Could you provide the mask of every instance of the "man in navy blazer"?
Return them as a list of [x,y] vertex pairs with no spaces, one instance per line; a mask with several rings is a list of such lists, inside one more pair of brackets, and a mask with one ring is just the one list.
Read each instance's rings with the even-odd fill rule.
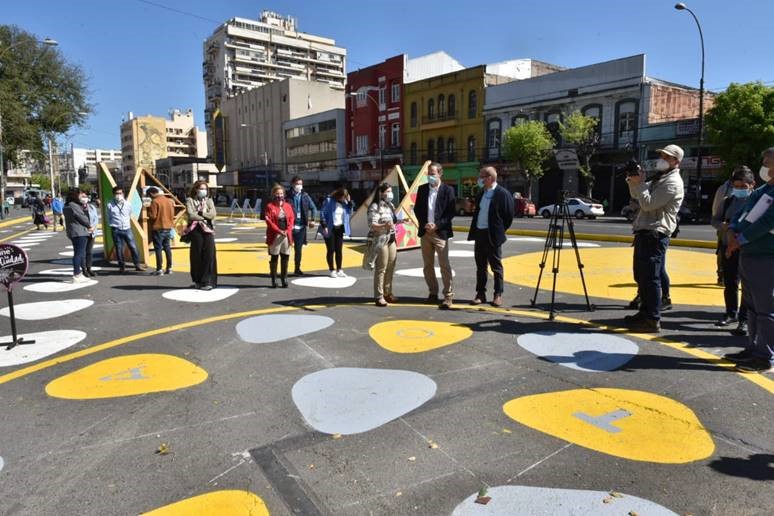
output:
[[494,278],[494,294],[492,305],[498,307],[502,305],[503,282],[502,251],[502,244],[507,240],[506,231],[511,225],[514,217],[514,201],[510,192],[497,183],[497,173],[494,167],[485,167],[480,170],[478,182],[480,190],[475,203],[475,211],[472,218],[468,239],[475,241],[474,250],[475,260],[477,269],[476,286],[476,294],[471,304],[478,305],[486,301],[487,265],[491,268]]
[[443,169],[440,163],[432,163],[428,168],[427,177],[428,183],[419,187],[414,207],[414,212],[418,221],[418,233],[421,238],[421,245],[424,268],[423,272],[425,280],[429,290],[428,302],[434,304],[438,303],[438,283],[435,273],[435,255],[437,254],[442,278],[444,299],[438,308],[447,309],[452,307],[453,293],[452,269],[449,260],[449,252],[448,239],[453,236],[452,227],[452,220],[455,214],[456,202],[454,189],[442,182]]

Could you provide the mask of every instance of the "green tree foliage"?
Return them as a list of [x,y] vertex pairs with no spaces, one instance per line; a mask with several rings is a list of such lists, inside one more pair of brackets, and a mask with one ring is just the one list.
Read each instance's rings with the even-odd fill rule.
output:
[[64,133],[74,126],[82,125],[91,108],[87,101],[87,94],[83,71],[77,66],[67,62],[57,48],[46,45],[37,37],[14,26],[0,25],[0,113],[3,127],[2,142],[6,160],[13,162],[19,150],[26,149],[42,151],[44,135]]
[[45,174],[33,174],[31,177],[31,184],[35,184],[39,186],[41,190],[51,191],[51,184],[49,176]]
[[714,106],[705,114],[707,140],[715,147],[715,153],[721,157],[725,164],[725,170],[728,174],[736,165],[747,165],[754,169],[759,163],[762,151],[774,145],[774,87],[768,87],[759,82],[743,84],[731,84],[726,90],[715,97]]
[[587,196],[591,197],[593,187],[595,179],[591,171],[590,160],[597,151],[599,144],[599,135],[597,130],[598,122],[597,118],[585,116],[579,112],[574,112],[566,118],[564,122],[560,126],[560,132],[562,137],[565,142],[575,147],[580,163],[579,172],[584,177],[587,187]]
[[503,142],[503,155],[507,160],[512,161],[521,169],[528,179],[528,192],[532,193],[532,186],[533,180],[538,179],[542,176],[545,170],[543,165],[555,143],[545,124],[539,121],[528,121],[510,128],[504,133]]

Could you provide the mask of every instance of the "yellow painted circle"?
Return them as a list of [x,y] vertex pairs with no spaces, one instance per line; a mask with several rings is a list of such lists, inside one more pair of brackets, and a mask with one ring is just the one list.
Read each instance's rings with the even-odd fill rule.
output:
[[191,515],[206,516],[266,516],[270,514],[263,500],[252,493],[246,491],[232,490],[223,490],[192,497],[151,511],[143,514],[150,516],[187,516]]
[[203,369],[188,361],[171,355],[155,354],[136,354],[107,359],[88,366],[51,381],[46,387],[46,393],[53,397],[67,399],[77,399],[81,400],[119,397],[175,390],[190,387],[204,382],[209,374]]
[[503,407],[504,412],[512,419],[531,428],[589,449],[630,460],[676,464],[701,460],[713,454],[715,446],[712,438],[691,409],[674,400],[648,392],[620,389],[600,388],[596,389],[579,389],[526,396],[509,401]]
[[469,327],[453,323],[429,321],[405,320],[380,322],[369,329],[369,335],[378,345],[390,351],[398,353],[420,353],[455,344],[470,337],[473,333]]
[[[716,285],[716,256],[711,253],[671,248],[667,254],[667,271],[671,280],[671,298],[673,303],[693,305],[724,306],[723,288]],[[632,271],[632,247],[609,247],[603,248],[579,249],[589,296],[626,301],[633,299],[637,293]],[[503,259],[506,281],[520,285],[534,288],[537,281],[542,252],[534,252]],[[563,249],[556,289],[560,292],[579,295],[584,294],[573,249]],[[550,290],[552,281],[550,255],[540,287]]]

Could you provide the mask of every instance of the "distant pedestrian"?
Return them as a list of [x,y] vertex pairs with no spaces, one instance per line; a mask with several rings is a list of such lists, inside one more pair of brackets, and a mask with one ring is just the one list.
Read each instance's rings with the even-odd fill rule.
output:
[[85,254],[89,235],[93,228],[90,221],[86,204],[83,199],[89,200],[85,193],[77,189],[73,189],[68,192],[67,203],[63,210],[66,221],[66,234],[71,241],[73,246],[73,272],[72,283],[81,283],[89,280],[83,273],[83,268],[85,260]]
[[126,200],[123,190],[119,185],[112,189],[113,198],[108,204],[106,208],[108,219],[108,223],[111,229],[111,234],[115,247],[115,251],[120,273],[125,273],[125,245],[129,249],[132,261],[136,271],[145,271],[145,266],[140,263],[139,256],[133,234],[131,225],[132,219],[132,207]]
[[294,249],[294,275],[299,276],[304,275],[301,266],[303,248],[307,242],[307,228],[314,228],[314,222],[318,215],[318,211],[314,202],[308,194],[303,191],[303,180],[297,176],[291,179],[291,189],[288,196],[288,203],[292,206],[295,216],[295,220],[292,233]]
[[392,283],[397,257],[395,226],[397,219],[393,203],[394,196],[391,185],[383,182],[378,188],[372,204],[368,208],[368,218],[370,233],[369,237],[372,241],[373,253],[375,253],[374,274],[374,294],[376,306],[385,307],[390,303],[397,303],[397,298],[393,296]]
[[[172,257],[171,242],[175,216],[175,210],[173,201],[165,195],[156,187],[151,187],[146,191],[152,200],[148,210],[149,224],[152,232],[156,265],[156,269],[153,275],[172,274]],[[166,258],[166,268],[162,270],[162,249]]]
[[267,228],[266,241],[270,258],[270,265],[271,287],[276,288],[278,260],[281,262],[280,278],[282,288],[288,288],[287,278],[288,266],[291,248],[294,244],[294,231],[295,215],[293,207],[285,200],[285,192],[282,186],[276,184],[271,190],[272,200],[265,206],[265,219]]
[[326,256],[330,277],[347,277],[342,269],[343,257],[343,239],[350,236],[350,219],[353,209],[353,205],[349,194],[346,188],[339,187],[326,199],[321,212],[321,225],[319,231],[324,237],[327,251]]
[[38,197],[37,193],[33,192],[30,195],[31,199],[30,206],[33,218],[33,222],[36,226],[36,230],[40,231],[40,226],[43,225],[46,231],[48,227],[48,221],[45,215],[46,207],[43,201]]
[[90,227],[84,254],[84,259],[82,271],[83,275],[89,277],[93,277],[97,274],[92,270],[93,258],[93,250],[95,239],[95,233],[99,223],[99,212],[96,206],[90,202],[87,195],[81,194],[79,200],[84,208],[85,208],[89,218]]
[[57,224],[61,225],[64,231],[64,221],[63,216],[64,202],[61,196],[61,194],[57,194],[53,199],[51,205],[53,217],[53,231],[56,232],[57,230]]
[[456,199],[454,189],[442,182],[443,169],[440,163],[432,163],[428,168],[427,178],[428,183],[419,187],[414,208],[414,212],[419,223],[418,234],[421,239],[421,246],[423,262],[423,275],[429,291],[428,302],[432,304],[438,304],[438,283],[435,271],[435,257],[437,254],[443,285],[443,300],[439,308],[446,309],[451,308],[453,299],[453,272],[450,264],[448,239],[453,236],[452,223],[456,209]]
[[190,238],[190,272],[194,287],[206,291],[211,290],[217,286],[217,272],[216,249],[214,239],[214,223],[217,213],[212,199],[208,197],[208,185],[206,181],[198,180],[192,187],[189,197],[186,202],[186,210],[188,221],[186,233]]
[[471,304],[478,305],[486,302],[486,287],[488,276],[487,265],[491,269],[494,279],[494,293],[492,305],[496,307],[502,306],[502,296],[504,289],[504,277],[502,262],[502,244],[507,241],[506,230],[512,225],[514,214],[514,203],[511,194],[503,187],[497,183],[497,173],[495,167],[485,167],[480,170],[478,182],[479,191],[475,203],[475,210],[472,218],[468,239],[475,241],[474,252],[477,271],[476,280],[476,294]]

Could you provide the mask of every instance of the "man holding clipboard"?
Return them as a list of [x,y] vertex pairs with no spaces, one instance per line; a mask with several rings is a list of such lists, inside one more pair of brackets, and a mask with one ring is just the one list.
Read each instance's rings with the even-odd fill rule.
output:
[[753,192],[737,219],[729,225],[727,256],[740,249],[740,274],[742,282],[742,296],[748,307],[748,318],[749,338],[747,347],[742,352],[726,355],[725,358],[737,363],[737,369],[744,372],[755,372],[764,373],[774,371],[774,146],[763,152],[763,164],[758,174],[765,183]]

